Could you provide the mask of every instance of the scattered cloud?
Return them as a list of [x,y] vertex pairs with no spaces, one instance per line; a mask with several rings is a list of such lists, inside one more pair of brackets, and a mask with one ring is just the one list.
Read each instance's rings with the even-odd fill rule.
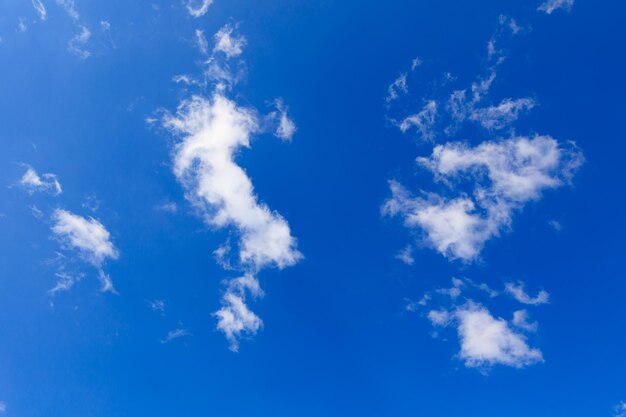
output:
[[415,128],[418,132],[423,140],[428,141],[434,140],[435,136],[434,130],[437,113],[437,104],[435,100],[431,100],[426,103],[421,111],[415,114],[407,116],[400,124],[399,127],[402,132],[406,132],[411,128]]
[[18,31],[21,33],[23,33],[27,31],[27,27],[26,22],[24,18],[20,17],[18,20]]
[[413,265],[415,261],[412,254],[413,248],[411,245],[408,245],[400,251],[395,257],[397,259],[403,262],[408,265]]
[[79,26],[80,32],[75,36],[71,39],[68,45],[68,50],[76,55],[82,59],[86,59],[92,54],[85,47],[89,41],[91,37],[91,33],[89,29],[85,26]]
[[230,344],[230,349],[236,353],[239,348],[239,341],[242,336],[250,336],[255,335],[262,326],[262,320],[246,306],[246,290],[250,292],[254,298],[264,295],[254,275],[247,274],[239,278],[229,281],[227,290],[222,298],[222,308],[214,314],[218,319],[217,328],[223,332]]
[[458,333],[461,343],[460,358],[464,360],[467,367],[487,367],[499,364],[520,368],[543,361],[543,356],[540,350],[528,346],[525,335],[513,331],[505,319],[494,317],[484,306],[469,302],[453,311],[456,320]]
[[[478,291],[475,296],[487,294],[491,298],[501,295],[484,283],[477,283],[468,279],[453,278],[452,287],[437,289],[428,293],[418,302],[411,302],[407,307],[408,311],[426,310],[425,316],[435,328],[434,337],[439,337],[439,331],[451,327],[455,329],[459,339],[460,349],[458,356],[468,368],[478,368],[482,373],[497,365],[503,365],[517,368],[521,368],[544,361],[543,356],[540,350],[529,345],[527,335],[537,332],[538,322],[529,322],[529,316],[526,310],[513,311],[513,318],[509,321],[495,315],[483,304],[464,295],[471,290]],[[433,307],[429,306],[441,297],[442,306]]]
[[626,402],[622,402],[614,408],[614,417],[626,417]]
[[38,14],[41,21],[46,21],[47,19],[47,12],[45,7],[41,0],[32,0],[32,4]]
[[165,338],[161,340],[161,343],[164,344],[168,343],[176,339],[187,336],[190,336],[191,334],[188,330],[179,328],[174,330],[169,331]]
[[573,6],[575,0],[547,0],[540,5],[537,10],[549,14],[553,13],[556,10],[562,9],[569,12]]
[[555,220],[550,220],[548,223],[555,231],[560,232],[563,228],[563,226],[559,221]]
[[281,98],[277,98],[274,102],[277,110],[269,114],[268,120],[276,126],[274,130],[274,135],[283,140],[291,140],[297,129],[297,127],[293,120],[288,115],[288,109]]
[[73,0],[56,0],[56,3],[65,9],[65,10],[68,15],[72,20],[77,21],[81,18],[75,7],[75,1]]
[[209,8],[213,1],[214,0],[188,0],[186,6],[189,13],[192,17],[197,18],[204,16],[207,12]]
[[167,213],[176,213],[178,210],[178,206],[175,202],[169,201],[168,201],[156,207],[156,209]]
[[62,187],[56,175],[51,173],[47,173],[40,175],[30,166],[26,165],[27,170],[26,171],[19,181],[18,185],[25,190],[31,195],[36,192],[48,192],[55,195],[58,195],[62,193]]
[[497,130],[505,128],[518,119],[520,113],[531,110],[536,105],[535,101],[529,98],[523,98],[514,100],[509,98],[503,100],[500,104],[483,108],[474,109],[469,116],[470,120],[477,122],[486,129]]
[[214,36],[215,41],[214,52],[223,52],[228,58],[232,58],[241,55],[244,47],[247,42],[244,36],[233,34],[236,28],[229,24],[224,25]]
[[156,299],[154,300],[150,300],[148,303],[150,307],[153,311],[158,312],[163,315],[165,312],[166,304],[165,300],[160,299]]
[[522,304],[533,305],[547,304],[549,301],[549,295],[546,291],[542,290],[534,297],[529,296],[525,291],[523,282],[514,283],[509,281],[505,286],[505,292]]
[[86,261],[96,267],[100,268],[106,259],[116,259],[120,256],[110,239],[110,234],[104,226],[98,221],[91,217],[87,219],[83,217],[61,209],[54,210],[52,219],[54,223],[52,230],[57,237],[67,248],[77,250]]
[[199,29],[198,28],[195,32],[196,39],[196,43],[201,53],[204,55],[208,54],[208,49],[209,47],[208,42],[205,36],[203,31]]
[[6,403],[4,401],[0,401],[0,414],[2,414],[6,412],[7,408]]
[[81,273],[75,274],[68,273],[64,271],[60,271],[55,274],[57,280],[56,285],[47,292],[51,295],[54,295],[59,292],[64,291],[68,291],[73,287],[75,283],[79,282],[85,275]]
[[386,100],[390,102],[399,98],[400,94],[408,94],[407,77],[407,73],[401,73],[388,88],[388,92]]
[[[106,260],[110,259],[114,260],[119,257],[119,253],[111,241],[109,232],[99,221],[91,217],[86,218],[61,209],[56,209],[52,216],[53,225],[51,229],[55,236],[66,250],[73,250],[77,251],[81,259],[98,269],[98,278],[101,284],[101,291],[117,294],[109,275],[104,272],[102,268]],[[52,294],[59,291],[68,289],[83,276],[79,276],[60,271],[57,275],[58,280],[56,286],[51,290]]]
[[566,148],[549,136],[524,137],[520,136],[494,142],[485,142],[475,147],[455,142],[436,146],[431,156],[417,158],[418,163],[433,173],[437,181],[449,185],[461,180],[468,180],[473,196],[462,193],[453,198],[433,193],[415,196],[394,180],[390,182],[392,197],[383,205],[383,215],[402,216],[406,228],[422,230],[426,243],[448,258],[469,261],[477,258],[486,241],[499,235],[503,229],[510,227],[513,213],[522,209],[527,202],[539,199],[545,190],[556,188],[569,182],[574,173],[583,162],[583,155],[573,146]]

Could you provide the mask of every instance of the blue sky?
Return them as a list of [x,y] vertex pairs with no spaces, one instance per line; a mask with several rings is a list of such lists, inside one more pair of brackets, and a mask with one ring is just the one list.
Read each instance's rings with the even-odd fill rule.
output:
[[0,4],[0,286],[0,415],[13,416],[429,416],[600,416],[626,416],[626,370],[623,253],[625,176],[621,173],[624,145],[625,6],[616,0],[444,1],[166,1],[9,0]]

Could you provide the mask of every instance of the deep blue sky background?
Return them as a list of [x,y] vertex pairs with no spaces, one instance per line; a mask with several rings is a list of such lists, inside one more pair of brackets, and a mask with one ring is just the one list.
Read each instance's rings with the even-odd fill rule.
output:
[[[60,7],[48,0],[48,22],[39,22],[30,2],[11,0],[0,3],[0,214],[0,365],[0,396],[10,416],[373,416],[587,417],[612,415],[612,407],[626,398],[626,323],[624,257],[626,228],[624,191],[626,35],[624,28],[626,7],[622,2],[577,0],[570,13],[539,14],[533,1],[324,1],[280,0],[261,2],[215,0],[206,16],[192,20],[179,1],[140,1],[76,2],[82,21],[92,29],[91,56],[84,61],[66,51],[68,41],[78,31]],[[514,40],[493,92],[500,97],[531,95],[541,104],[520,123],[523,129],[577,142],[588,160],[570,186],[551,191],[516,216],[511,232],[488,242],[478,264],[450,262],[431,250],[417,250],[413,267],[402,264],[393,257],[411,239],[395,219],[381,219],[380,206],[389,195],[387,181],[393,177],[417,186],[428,177],[415,173],[414,157],[431,153],[430,145],[418,144],[386,122],[385,89],[416,55],[429,64],[422,74],[451,71],[468,85],[483,69],[486,42],[496,29],[499,14],[510,15],[533,30]],[[268,102],[281,95],[299,128],[291,144],[265,134],[237,158],[253,180],[258,197],[286,218],[306,260],[284,271],[264,270],[259,276],[267,296],[251,305],[264,321],[264,330],[232,353],[210,314],[219,308],[220,280],[233,276],[215,264],[211,252],[228,237],[228,230],[208,230],[191,211],[170,169],[171,136],[143,122],[163,108],[172,110],[185,95],[171,79],[175,74],[196,72],[200,56],[192,41],[196,28],[210,35],[229,21],[238,22],[248,41],[244,54],[248,69],[247,80],[235,90],[238,100],[266,111]],[[466,367],[454,357],[459,345],[454,336],[443,342],[430,337],[431,326],[418,314],[404,312],[405,298],[415,299],[434,287],[446,285],[452,276],[465,276],[498,287],[506,280],[524,279],[532,289],[546,288],[553,302],[533,312],[541,326],[533,344],[542,350],[547,361],[521,370],[496,366],[487,376]],[[49,213],[58,207],[93,216],[82,204],[88,196],[95,196],[101,205],[95,216],[107,226],[122,257],[106,266],[121,295],[100,294],[94,270],[85,267],[86,277],[70,291],[51,297],[45,292],[54,285],[54,269],[47,263],[59,245],[51,239]],[[60,197],[26,193],[12,186],[24,172],[21,162],[58,175],[65,191]],[[161,344],[168,330],[186,327],[193,335]],[[155,298],[167,300],[165,315],[156,314],[147,303]],[[113,45],[98,31],[101,19],[110,22]],[[173,214],[154,209],[171,200],[181,208]],[[17,31],[18,17],[24,17],[29,28],[22,34]],[[45,212],[43,221],[31,215],[32,204]],[[547,222],[557,219],[564,227],[556,233]],[[422,99],[417,83],[410,95]]]

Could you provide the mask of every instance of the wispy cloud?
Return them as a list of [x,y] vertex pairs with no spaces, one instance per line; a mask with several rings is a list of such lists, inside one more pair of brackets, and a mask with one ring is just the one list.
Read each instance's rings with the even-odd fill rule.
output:
[[56,0],[56,3],[65,9],[65,10],[68,15],[72,20],[77,21],[80,19],[80,15],[76,9],[74,0]]
[[522,304],[535,305],[545,304],[549,302],[549,294],[544,290],[540,290],[534,298],[526,293],[524,288],[524,284],[520,282],[515,283],[511,282],[507,282],[505,286],[505,290],[509,295]]
[[192,335],[191,334],[188,330],[179,328],[180,329],[176,329],[169,331],[165,338],[161,340],[161,343],[164,344],[169,343],[174,340],[183,337],[188,336]]
[[56,195],[62,194],[62,187],[56,175],[51,173],[46,173],[39,175],[32,167],[25,165],[27,169],[26,171],[20,179],[18,185],[30,194],[37,192],[47,192]]
[[187,0],[186,8],[190,15],[194,17],[194,18],[198,18],[203,16],[207,13],[210,6],[214,0]]
[[47,19],[47,12],[45,7],[41,0],[32,0],[33,7],[34,7],[39,16],[41,21],[46,21]]
[[235,26],[226,23],[214,36],[215,43],[214,52],[222,52],[229,58],[237,57],[242,54],[243,48],[246,44],[246,38],[235,33]]
[[85,26],[80,25],[79,28],[80,32],[75,36],[71,39],[68,45],[68,50],[76,55],[82,59],[87,59],[92,53],[86,49],[86,46],[89,41],[91,37],[91,33],[89,29]]
[[568,11],[573,7],[574,0],[547,0],[540,5],[537,10],[549,14],[553,13],[556,10],[562,9]]
[[621,402],[621,403],[617,405],[614,409],[614,417],[626,417],[626,402]]

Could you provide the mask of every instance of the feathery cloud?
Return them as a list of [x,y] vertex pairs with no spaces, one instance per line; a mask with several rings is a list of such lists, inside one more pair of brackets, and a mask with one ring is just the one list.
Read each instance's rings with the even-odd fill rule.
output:
[[32,0],[32,4],[39,16],[41,21],[46,21],[47,19],[47,12],[45,7],[41,0]]
[[214,52],[221,52],[225,54],[227,58],[232,58],[241,55],[244,47],[247,41],[243,36],[235,34],[234,35],[235,27],[229,24],[224,25],[214,36],[215,41]]
[[562,9],[568,11],[573,7],[574,0],[547,0],[540,5],[537,10],[549,14],[553,13],[555,10]]
[[505,286],[505,290],[509,295],[522,304],[532,305],[536,305],[545,304],[549,302],[549,294],[544,290],[540,290],[536,297],[532,297],[525,292],[524,285],[522,282],[515,283],[511,282],[507,282]]

